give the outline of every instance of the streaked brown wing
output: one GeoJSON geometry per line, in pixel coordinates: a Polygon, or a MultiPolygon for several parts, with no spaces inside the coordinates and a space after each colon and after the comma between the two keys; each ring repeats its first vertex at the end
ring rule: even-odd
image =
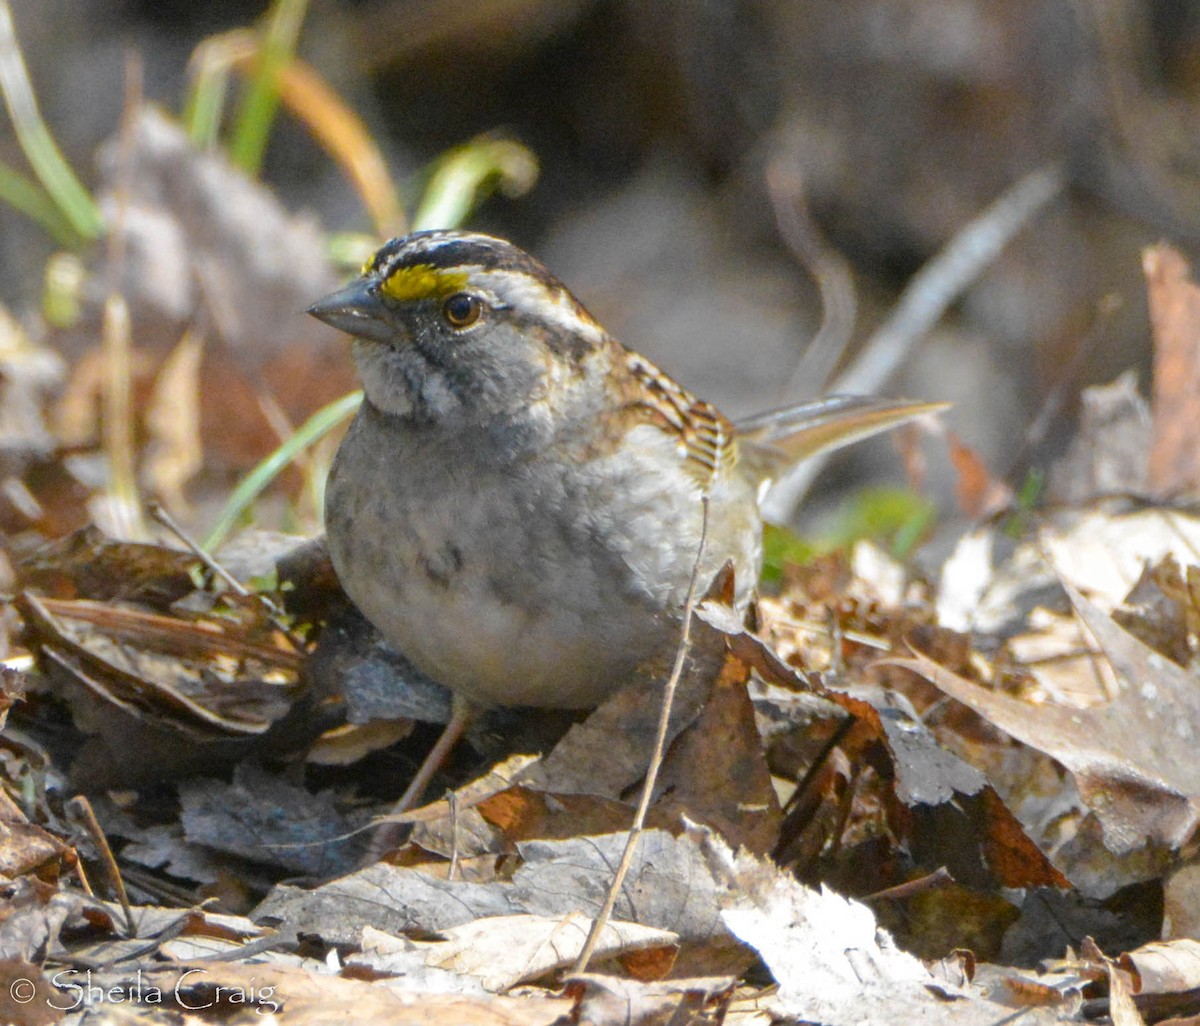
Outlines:
{"type": "Polygon", "coordinates": [[[687,469],[701,487],[707,488],[720,477],[731,472],[736,460],[733,425],[710,403],[698,399],[649,361],[637,354],[621,349],[614,363],[620,363],[624,370],[622,410],[624,417],[655,424],[675,437],[687,469]]]}

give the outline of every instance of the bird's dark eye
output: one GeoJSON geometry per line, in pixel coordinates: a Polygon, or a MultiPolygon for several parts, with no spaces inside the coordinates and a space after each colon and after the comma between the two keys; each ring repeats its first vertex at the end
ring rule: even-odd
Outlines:
{"type": "Polygon", "coordinates": [[[456,329],[466,328],[478,321],[482,312],[482,302],[478,297],[469,293],[462,292],[451,295],[445,299],[442,305],[442,313],[448,323],[456,329]]]}

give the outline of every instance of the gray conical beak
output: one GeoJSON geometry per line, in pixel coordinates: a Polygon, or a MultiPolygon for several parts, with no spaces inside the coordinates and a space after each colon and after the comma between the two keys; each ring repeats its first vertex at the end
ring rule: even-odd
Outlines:
{"type": "Polygon", "coordinates": [[[385,306],[368,279],[359,279],[319,300],[308,308],[307,312],[326,324],[359,338],[380,342],[388,342],[395,337],[396,331],[389,323],[385,306]]]}

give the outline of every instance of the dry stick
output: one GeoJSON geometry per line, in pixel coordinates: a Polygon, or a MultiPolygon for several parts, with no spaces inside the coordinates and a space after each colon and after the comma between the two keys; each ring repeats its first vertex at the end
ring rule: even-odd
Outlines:
{"type": "Polygon", "coordinates": [[[807,791],[812,787],[821,769],[834,751],[845,739],[850,730],[858,721],[854,715],[847,713],[824,744],[785,805],[783,812],[785,816],[797,807],[806,796],[807,791]]]}
{"type": "Polygon", "coordinates": [[[690,641],[691,624],[695,606],[696,588],[707,539],[709,507],[709,497],[705,494],[702,498],[701,535],[686,594],[681,635],[671,672],[665,687],[654,747],[639,801],[622,856],[604,904],[593,922],[583,947],[572,969],[572,976],[583,973],[610,918],[625,878],[631,865],[637,843],[643,828],[659,770],[664,757],[669,721],[676,689],[681,676],[690,641]]]}
{"type": "Polygon", "coordinates": [[[293,632],[287,623],[285,612],[264,593],[250,591],[201,547],[158,502],[150,502],[147,507],[151,517],[173,534],[211,572],[219,577],[240,596],[258,601],[266,611],[273,625],[280,630],[298,652],[303,653],[307,650],[304,640],[293,632]]]}
{"type": "Polygon", "coordinates": [[[447,880],[452,882],[458,879],[460,854],[459,835],[459,802],[457,794],[451,789],[446,796],[449,809],[449,823],[452,842],[450,862],[447,875],[447,880]]]}
{"type": "Polygon", "coordinates": [[[915,880],[910,881],[866,895],[859,899],[864,903],[881,900],[893,900],[906,899],[915,895],[920,894],[944,884],[951,884],[955,882],[953,876],[945,866],[941,866],[936,870],[915,880]]]}
{"type": "Polygon", "coordinates": [[[96,970],[110,969],[120,964],[124,966],[145,956],[158,954],[163,945],[182,935],[191,924],[194,917],[195,909],[191,908],[176,916],[168,925],[152,937],[145,939],[143,943],[131,946],[124,945],[116,949],[116,954],[109,950],[104,957],[89,957],[78,954],[72,955],[72,964],[78,968],[96,970]]]}
{"type": "Polygon", "coordinates": [[[69,801],[68,808],[77,817],[97,848],[112,887],[124,912],[127,928],[131,937],[136,936],[136,926],[128,896],[121,875],[111,848],[88,799],[80,794],[69,801]]]}
{"type": "Polygon", "coordinates": [[[855,796],[865,768],[863,762],[858,762],[853,766],[850,779],[847,784],[846,789],[839,804],[838,817],[830,834],[829,857],[832,862],[840,852],[849,818],[852,812],[855,796]]]}
{"type": "MultiPolygon", "coordinates": [[[[866,395],[879,391],[912,350],[915,344],[933,328],[952,302],[996,259],[1005,246],[1050,202],[1064,190],[1066,180],[1063,171],[1055,164],[1028,174],[965,227],[913,277],[904,290],[892,314],[870,337],[850,369],[832,384],[831,392],[866,395]]],[[[774,486],[762,506],[767,519],[785,523],[826,461],[820,456],[800,463],[774,486]]]]}
{"type": "Polygon", "coordinates": [[[818,287],[821,302],[822,320],[818,330],[799,361],[783,393],[783,402],[794,402],[798,397],[818,395],[844,353],[853,335],[857,312],[857,300],[853,275],[848,261],[825,243],[811,216],[806,200],[803,176],[795,157],[780,155],[771,160],[765,172],[766,183],[780,237],[818,287]]]}

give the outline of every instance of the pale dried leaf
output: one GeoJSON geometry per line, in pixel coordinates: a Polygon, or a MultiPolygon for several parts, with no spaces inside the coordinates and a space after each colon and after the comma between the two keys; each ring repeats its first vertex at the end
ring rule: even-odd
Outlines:
{"type": "MultiPolygon", "coordinates": [[[[285,884],[278,885],[254,913],[255,922],[282,924],[340,946],[353,946],[367,925],[389,933],[425,936],[446,931],[479,918],[525,914],[559,918],[575,913],[595,916],[603,903],[626,840],[625,832],[559,841],[531,841],[518,845],[523,863],[509,882],[478,883],[437,879],[419,870],[380,863],[307,892],[285,884]]],[[[723,926],[716,904],[715,885],[694,840],[650,829],[642,834],[629,872],[614,911],[615,918],[675,933],[683,944],[679,972],[702,973],[739,971],[746,966],[747,955],[723,926]]]]}
{"type": "Polygon", "coordinates": [[[1119,684],[1110,663],[1099,650],[1090,633],[1086,631],[1076,616],[1070,613],[1059,613],[1039,607],[1031,611],[1028,620],[1028,630],[1010,637],[1005,644],[1016,665],[1040,685],[1039,700],[1048,700],[1057,704],[1084,707],[1107,701],[1117,691],[1119,684]]]}
{"type": "Polygon", "coordinates": [[[425,935],[442,931],[483,916],[509,915],[523,910],[516,905],[507,887],[437,879],[415,870],[403,869],[384,863],[379,863],[309,891],[287,884],[277,885],[254,912],[255,921],[284,924],[290,928],[322,938],[327,943],[347,947],[355,945],[366,925],[391,934],[414,932],[425,935]]]}
{"type": "MultiPolygon", "coordinates": [[[[676,932],[685,943],[727,947],[733,943],[722,924],[716,902],[716,887],[696,842],[688,837],[675,837],[661,830],[646,830],[640,837],[635,855],[613,913],[616,918],[676,932]]],[[[603,903],[626,840],[625,832],[557,841],[530,841],[518,846],[526,863],[513,875],[514,897],[524,910],[556,917],[578,911],[594,915],[603,903]]]]}
{"type": "Polygon", "coordinates": [[[1100,496],[1144,492],[1147,487],[1147,465],[1151,440],[1150,407],[1138,392],[1136,371],[1127,370],[1110,384],[1085,388],[1082,394],[1078,428],[1065,455],[1052,467],[1049,483],[1050,494],[1057,502],[1082,504],[1100,496]]]}
{"type": "Polygon", "coordinates": [[[995,632],[1020,621],[1035,606],[1048,604],[1061,595],[1056,570],[1107,611],[1117,607],[1136,586],[1147,564],[1156,565],[1171,556],[1184,567],[1200,562],[1200,519],[1185,511],[1159,508],[1112,512],[1111,504],[1080,511],[1067,511],[1044,524],[1033,539],[1022,542],[1000,566],[994,565],[993,549],[1001,539],[991,527],[965,535],[942,570],[936,605],[940,625],[957,630],[995,632]]]}
{"type": "Polygon", "coordinates": [[[908,575],[905,567],[878,546],[866,540],[859,540],[854,544],[851,555],[852,579],[847,589],[849,597],[860,598],[886,606],[899,607],[904,603],[908,575]]]}
{"type": "Polygon", "coordinates": [[[935,607],[937,622],[943,627],[954,630],[986,629],[1009,616],[1014,605],[1006,591],[1002,592],[996,586],[996,572],[993,562],[994,535],[990,529],[978,529],[964,534],[959,538],[951,555],[942,565],[935,607]]]}
{"type": "MultiPolygon", "coordinates": [[[[698,1026],[711,1022],[742,1026],[748,1026],[752,1019],[747,1015],[730,1016],[725,1013],[734,981],[729,978],[688,978],[648,982],[590,973],[571,978],[570,982],[582,984],[585,989],[580,1003],[579,1020],[589,1026],[670,1026],[684,1022],[698,1026]]],[[[767,1026],[770,1020],[763,1017],[762,1026],[767,1026]]]]}
{"type": "MultiPolygon", "coordinates": [[[[571,1010],[572,1001],[543,997],[518,998],[431,994],[391,986],[389,980],[373,984],[281,965],[200,962],[179,963],[142,972],[144,987],[156,987],[165,996],[181,995],[180,1004],[192,1008],[212,1008],[217,987],[221,988],[222,1005],[242,1005],[248,1022],[255,1011],[269,1021],[268,1013],[286,1011],[281,1020],[291,1026],[329,1026],[330,1022],[352,1021],[384,1026],[551,1026],[571,1010]]],[[[106,977],[96,976],[98,984],[103,985],[106,977]]],[[[121,974],[111,974],[119,983],[121,974]]],[[[168,1008],[179,1007],[172,1001],[168,1008]]]]}
{"type": "Polygon", "coordinates": [[[899,950],[866,906],[829,891],[811,889],[764,860],[734,852],[710,834],[704,844],[712,872],[721,885],[722,920],[733,933],[759,953],[780,987],[772,1003],[779,1014],[835,1026],[903,1022],[991,1024],[1004,1018],[1005,1010],[965,990],[936,980],[916,958],[899,950]]]}
{"type": "Polygon", "coordinates": [[[1163,924],[1162,935],[1165,939],[1190,938],[1200,937],[1200,863],[1189,861],[1172,869],[1166,876],[1163,886],[1163,924]]]}
{"type": "Polygon", "coordinates": [[[1135,1006],[1130,988],[1123,972],[1113,964],[1108,966],[1109,988],[1109,1015],[1113,1026],[1145,1026],[1145,1022],[1135,1006]]]}
{"type": "Polygon", "coordinates": [[[189,329],[166,359],[155,379],[153,390],[145,411],[145,421],[149,437],[144,472],[148,484],[168,508],[185,516],[189,510],[184,491],[185,484],[203,467],[204,456],[200,430],[200,369],[205,339],[198,333],[189,329]]]}
{"type": "Polygon", "coordinates": [[[426,959],[426,946],[402,936],[397,936],[369,927],[364,927],[359,951],[346,956],[346,967],[353,970],[368,969],[370,974],[397,978],[397,984],[409,989],[433,993],[483,995],[487,993],[479,978],[428,965],[426,959]]]}
{"type": "MultiPolygon", "coordinates": [[[[443,932],[445,940],[421,944],[427,965],[478,977],[487,991],[498,993],[524,981],[532,981],[572,965],[581,951],[591,925],[591,919],[578,912],[561,917],[522,915],[478,919],[443,932]]],[[[595,955],[597,961],[632,952],[675,945],[677,938],[672,932],[611,919],[601,934],[595,955]]]]}
{"type": "Polygon", "coordinates": [[[1135,993],[1172,993],[1200,988],[1200,941],[1192,938],[1180,938],[1172,941],[1152,942],[1122,955],[1118,961],[1121,966],[1134,975],[1135,993]]]}
{"type": "Polygon", "coordinates": [[[1185,567],[1200,562],[1200,519],[1186,512],[1162,508],[1152,508],[1121,515],[1111,515],[1101,510],[1090,511],[1074,522],[1059,526],[1051,525],[1039,533],[1038,543],[1049,559],[1053,571],[1065,578],[1106,611],[1122,603],[1141,578],[1145,566],[1172,557],[1185,567]]]}
{"type": "Polygon", "coordinates": [[[63,1019],[65,1015],[64,1002],[60,991],[55,988],[40,966],[20,958],[4,957],[0,959],[0,1022],[17,1026],[47,1026],[63,1019]]]}

